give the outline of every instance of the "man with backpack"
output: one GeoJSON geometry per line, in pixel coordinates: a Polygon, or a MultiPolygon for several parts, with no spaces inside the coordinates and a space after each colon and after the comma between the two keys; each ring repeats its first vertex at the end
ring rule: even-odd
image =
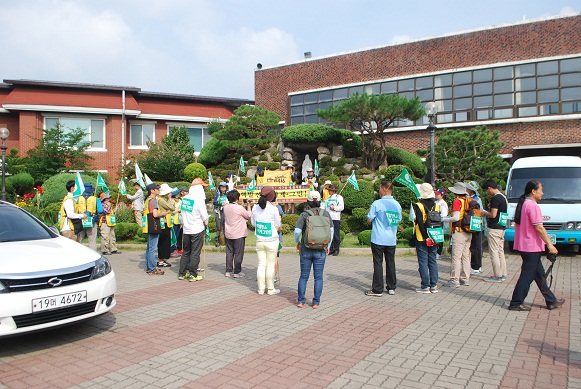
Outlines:
{"type": "Polygon", "coordinates": [[[100,214],[102,214],[103,210],[101,206],[101,202],[97,200],[96,196],[94,194],[94,189],[91,183],[87,183],[85,186],[85,192],[79,197],[77,205],[77,213],[83,213],[87,215],[87,218],[90,222],[83,225],[84,228],[77,235],[77,242],[82,243],[85,236],[87,237],[90,249],[97,251],[97,233],[98,229],[97,224],[100,214]]]}
{"type": "Polygon", "coordinates": [[[433,187],[428,183],[424,183],[419,186],[420,197],[420,201],[413,205],[413,209],[415,217],[414,222],[414,237],[416,241],[415,247],[418,259],[419,271],[421,282],[421,286],[416,288],[416,292],[426,294],[437,293],[438,271],[437,256],[438,244],[444,241],[443,223],[440,211],[440,205],[436,202],[433,187]]]}
{"type": "Polygon", "coordinates": [[[312,309],[318,309],[323,288],[323,274],[326,257],[329,252],[333,234],[333,224],[330,216],[328,212],[320,208],[321,196],[318,191],[310,191],[307,198],[307,203],[305,209],[299,217],[294,232],[294,238],[297,249],[300,253],[300,275],[298,283],[298,308],[303,308],[307,303],[305,295],[311,268],[313,269],[314,281],[314,296],[312,300],[312,309]]]}
{"type": "Polygon", "coordinates": [[[372,289],[365,292],[366,296],[382,297],[383,291],[383,261],[385,256],[386,268],[386,274],[385,279],[387,292],[390,296],[395,294],[396,282],[395,256],[397,227],[401,220],[402,216],[402,209],[400,205],[392,196],[392,183],[387,181],[382,181],[379,190],[380,199],[373,202],[367,216],[367,221],[372,223],[371,244],[374,271],[372,285],[372,289]]]}
{"type": "MultiPolygon", "coordinates": [[[[472,236],[470,225],[467,225],[467,220],[471,220],[470,209],[471,199],[467,197],[467,193],[465,184],[461,182],[456,182],[453,187],[449,187],[448,190],[456,195],[452,205],[452,216],[445,217],[443,221],[452,223],[451,231],[452,241],[453,241],[451,279],[442,286],[458,288],[460,285],[469,286],[470,270],[470,247],[472,236]]],[[[475,220],[475,224],[479,221],[475,220]]]]}
{"type": "MultiPolygon", "coordinates": [[[[482,239],[483,231],[479,230],[472,233],[471,246],[470,245],[471,258],[471,275],[481,274],[482,270],[482,258],[483,254],[482,243],[482,239]]],[[[477,202],[481,211],[483,209],[482,202],[479,196],[478,190],[479,186],[476,181],[465,182],[468,197],[477,202]]],[[[484,226],[482,223],[481,225],[483,228],[484,226]]]]}
{"type": "Polygon", "coordinates": [[[502,282],[506,279],[507,273],[507,268],[504,250],[504,236],[508,217],[507,208],[508,203],[506,198],[498,188],[496,181],[489,179],[483,183],[483,188],[490,197],[490,203],[488,207],[489,211],[483,211],[483,215],[487,217],[488,239],[489,253],[492,265],[493,276],[484,278],[484,281],[491,282],[502,282]]]}

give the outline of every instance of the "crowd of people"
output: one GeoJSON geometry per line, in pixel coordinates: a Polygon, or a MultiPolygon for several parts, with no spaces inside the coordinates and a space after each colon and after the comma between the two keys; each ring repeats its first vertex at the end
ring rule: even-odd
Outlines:
{"type": "MultiPolygon", "coordinates": [[[[482,272],[482,236],[486,233],[493,276],[482,278],[487,282],[504,282],[508,276],[504,248],[504,234],[508,218],[508,201],[495,181],[487,179],[482,185],[490,200],[485,206],[479,196],[480,185],[476,182],[456,182],[451,188],[435,190],[429,182],[418,185],[419,201],[412,205],[413,241],[417,255],[420,284],[415,290],[421,294],[439,293],[438,257],[443,254],[445,236],[450,243],[451,261],[450,278],[441,285],[452,289],[470,285],[470,276],[482,272]],[[447,192],[455,196],[450,209],[445,199],[447,192]]],[[[178,280],[201,281],[200,257],[204,242],[209,237],[208,222],[209,218],[204,187],[209,186],[201,178],[195,178],[189,188],[170,188],[168,184],[148,184],[146,199],[139,184],[135,184],[136,194],[126,196],[131,200],[136,222],[140,224],[147,235],[145,260],[147,275],[163,275],[171,256],[180,256],[178,280]]],[[[235,278],[245,277],[242,267],[249,220],[254,228],[256,237],[257,269],[257,292],[261,295],[275,295],[281,292],[276,287],[279,255],[282,244],[281,222],[284,212],[278,203],[275,187],[262,185],[257,203],[242,200],[239,192],[224,181],[219,184],[212,202],[216,221],[216,245],[224,244],[226,248],[225,276],[235,278]]],[[[308,167],[304,182],[313,185],[294,230],[294,239],[300,258],[297,306],[302,309],[306,304],[306,286],[312,269],[314,280],[313,308],[319,308],[323,287],[323,273],[327,255],[338,255],[340,246],[340,217],[345,203],[333,184],[327,180],[319,189],[315,176],[308,178],[313,170],[308,167]],[[322,236],[314,236],[322,230],[322,236]]],[[[541,210],[537,204],[543,197],[542,184],[538,181],[529,181],[518,203],[514,219],[516,224],[514,248],[520,252],[522,259],[521,273],[514,290],[509,310],[530,311],[530,307],[523,304],[533,279],[541,291],[549,310],[563,306],[565,300],[556,298],[547,285],[541,257],[546,252],[557,255],[557,251],[543,227],[541,210]]],[[[402,219],[402,207],[392,196],[392,182],[382,181],[379,187],[379,199],[372,203],[366,218],[371,225],[371,250],[373,261],[373,276],[371,288],[365,295],[379,298],[385,292],[394,296],[397,286],[395,257],[398,227],[402,219]]],[[[96,250],[97,225],[102,236],[101,247],[103,254],[118,254],[114,233],[115,217],[108,194],[102,193],[97,199],[90,183],[76,203],[73,197],[75,181],[66,183],[67,194],[62,203],[59,222],[62,235],[80,242],[86,235],[90,247],[96,250]]]]}

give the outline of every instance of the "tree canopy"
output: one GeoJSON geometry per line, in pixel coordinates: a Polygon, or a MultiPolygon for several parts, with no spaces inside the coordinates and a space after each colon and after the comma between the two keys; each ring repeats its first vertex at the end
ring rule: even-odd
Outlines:
{"type": "Polygon", "coordinates": [[[397,95],[372,95],[356,93],[348,99],[343,101],[324,110],[317,110],[317,116],[337,124],[346,125],[351,131],[359,131],[363,139],[362,150],[368,168],[375,171],[381,163],[388,164],[385,148],[388,144],[389,133],[388,128],[397,121],[416,120],[425,115],[424,109],[418,97],[410,100],[397,95]]]}

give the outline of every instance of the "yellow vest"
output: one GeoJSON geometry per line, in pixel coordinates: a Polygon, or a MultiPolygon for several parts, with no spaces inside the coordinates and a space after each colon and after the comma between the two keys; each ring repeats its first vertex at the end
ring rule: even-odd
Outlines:
{"type": "Polygon", "coordinates": [[[83,213],[87,211],[93,215],[97,214],[96,202],[97,200],[95,196],[89,196],[86,200],[84,196],[80,196],[77,205],[77,213],[83,213]]]}
{"type": "MultiPolygon", "coordinates": [[[[72,199],[74,203],[74,198],[66,196],[65,196],[62,201],[60,209],[58,216],[59,220],[59,229],[62,231],[66,217],[66,213],[64,209],[64,202],[69,199],[72,199]]],[[[68,219],[69,226],[72,232],[73,230],[74,232],[74,227],[72,222],[71,219],[68,219]]]]}
{"type": "MultiPolygon", "coordinates": [[[[416,203],[422,215],[422,221],[425,223],[427,220],[427,212],[424,206],[421,202],[417,202],[419,203],[416,203]]],[[[416,236],[416,240],[420,242],[424,241],[424,239],[422,235],[418,224],[416,222],[414,229],[414,231],[416,236]]],[[[440,208],[439,204],[435,203],[434,210],[434,211],[439,212],[440,212],[440,208]]],[[[417,219],[419,215],[416,215],[416,219],[417,219]]]]}
{"type": "MultiPolygon", "coordinates": [[[[148,229],[147,216],[151,213],[153,218],[153,212],[150,212],[150,204],[151,198],[149,197],[145,200],[144,207],[144,211],[142,217],[142,232],[146,234],[148,233],[148,229]]],[[[171,216],[171,214],[167,214],[166,218],[159,218],[162,225],[162,229],[166,228],[167,224],[162,222],[167,218],[167,216],[171,216]]],[[[160,211],[159,208],[159,204],[158,207],[158,211],[160,211]]]]}

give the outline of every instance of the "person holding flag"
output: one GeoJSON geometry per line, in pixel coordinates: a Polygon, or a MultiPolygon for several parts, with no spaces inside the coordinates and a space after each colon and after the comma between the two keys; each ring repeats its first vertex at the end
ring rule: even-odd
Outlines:
{"type": "Polygon", "coordinates": [[[59,214],[59,228],[61,232],[61,235],[72,240],[76,241],[77,237],[75,233],[75,228],[73,224],[73,220],[87,219],[87,214],[83,213],[75,213],[75,202],[73,194],[77,191],[76,182],[75,180],[69,180],[66,184],[67,195],[63,199],[59,214]]]}
{"type": "Polygon", "coordinates": [[[144,208],[144,194],[141,185],[137,179],[133,184],[136,191],[134,195],[126,194],[125,195],[128,199],[132,201],[132,208],[134,213],[135,221],[138,225],[142,225],[142,215],[144,208]]]}
{"type": "Polygon", "coordinates": [[[225,236],[219,237],[224,234],[224,212],[223,214],[224,205],[228,203],[228,200],[226,194],[229,185],[225,182],[219,182],[218,189],[215,195],[213,200],[214,212],[216,224],[216,229],[215,246],[219,247],[222,239],[223,243],[221,244],[225,244],[225,236]]]}

